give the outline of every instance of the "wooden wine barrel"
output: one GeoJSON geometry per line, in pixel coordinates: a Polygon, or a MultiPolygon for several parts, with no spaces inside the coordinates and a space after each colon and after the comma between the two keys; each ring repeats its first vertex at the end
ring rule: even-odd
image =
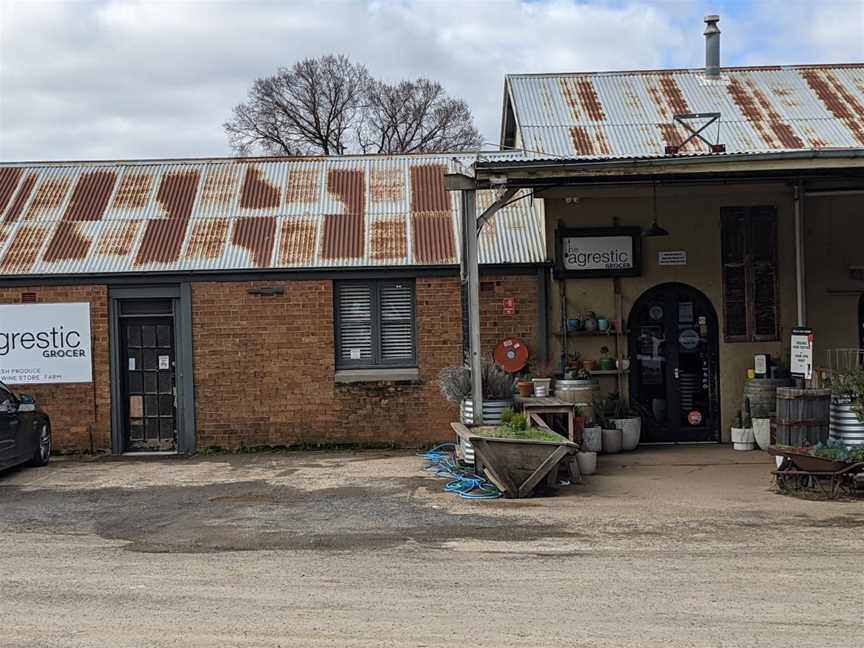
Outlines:
{"type": "Polygon", "coordinates": [[[776,392],[779,387],[785,387],[791,384],[791,379],[749,379],[744,383],[743,399],[749,399],[751,415],[754,418],[769,418],[775,416],[776,404],[776,392]]]}
{"type": "Polygon", "coordinates": [[[776,400],[777,404],[775,442],[776,444],[800,447],[828,441],[831,401],[831,389],[804,389],[788,387],[778,387],[776,391],[776,400]]]}

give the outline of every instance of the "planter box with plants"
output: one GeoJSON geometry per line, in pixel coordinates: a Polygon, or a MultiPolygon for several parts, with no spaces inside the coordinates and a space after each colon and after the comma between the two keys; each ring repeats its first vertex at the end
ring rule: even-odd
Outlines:
{"type": "Polygon", "coordinates": [[[571,481],[579,481],[579,472],[575,457],[578,446],[548,428],[531,426],[524,415],[514,413],[510,410],[505,410],[502,417],[503,421],[500,426],[482,426],[470,428],[460,423],[451,424],[458,437],[467,440],[474,448],[476,471],[484,473],[487,479],[496,485],[506,498],[518,498],[529,497],[537,487],[544,483],[548,486],[554,486],[557,481],[558,472],[562,465],[567,467],[571,481]]]}

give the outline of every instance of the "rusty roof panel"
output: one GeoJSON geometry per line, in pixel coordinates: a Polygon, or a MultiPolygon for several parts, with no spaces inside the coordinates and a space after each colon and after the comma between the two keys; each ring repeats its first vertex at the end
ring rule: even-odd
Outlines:
{"type": "Polygon", "coordinates": [[[18,228],[0,263],[0,272],[7,274],[21,274],[28,273],[38,259],[40,251],[47,237],[50,227],[41,224],[23,223],[18,228]]]}
{"type": "MultiPolygon", "coordinates": [[[[702,70],[680,70],[507,76],[506,83],[524,148],[530,153],[541,153],[549,157],[602,158],[665,156],[665,145],[686,132],[672,120],[676,114],[720,112],[720,122],[705,131],[710,141],[725,144],[727,153],[753,153],[833,147],[846,148],[864,147],[864,64],[749,68],[723,68],[720,81],[705,80],[702,70]],[[608,143],[608,151],[597,144],[602,138],[608,143]]],[[[697,154],[710,152],[704,143],[689,144],[681,153],[697,154]]]]}
{"type": "MultiPolygon", "coordinates": [[[[117,162],[21,164],[0,165],[0,182],[7,197],[0,240],[0,265],[7,274],[66,274],[290,268],[386,267],[458,263],[459,250],[456,244],[461,201],[444,190],[443,173],[471,167],[477,155],[436,154],[421,155],[259,159],[238,164],[236,159],[117,162]]],[[[495,238],[481,237],[480,256],[482,263],[537,263],[545,260],[542,225],[537,206],[525,199],[503,209],[495,220],[495,238]]],[[[591,132],[592,142],[602,136],[591,132]]]]}
{"type": "Polygon", "coordinates": [[[320,185],[320,169],[308,168],[298,170],[288,171],[285,189],[285,199],[286,203],[301,203],[306,204],[317,203],[319,199],[320,185]]]}
{"type": "Polygon", "coordinates": [[[397,260],[404,262],[407,255],[407,231],[405,218],[393,219],[388,218],[371,222],[371,248],[370,252],[371,258],[377,261],[397,260]]]}
{"type": "Polygon", "coordinates": [[[411,212],[426,212],[451,211],[450,198],[444,186],[444,175],[446,168],[442,165],[420,165],[411,167],[411,212]]]}
{"type": "Polygon", "coordinates": [[[86,258],[90,247],[90,240],[82,235],[79,221],[67,221],[63,220],[54,228],[53,235],[42,257],[43,261],[47,263],[53,263],[59,261],[81,260],[86,258]]]}
{"type": "Polygon", "coordinates": [[[285,267],[309,267],[313,265],[316,237],[317,223],[310,219],[284,218],[281,223],[281,241],[278,265],[285,267]]]}
{"type": "Polygon", "coordinates": [[[247,250],[250,254],[253,268],[271,267],[276,231],[276,217],[242,217],[235,221],[232,240],[233,244],[247,250]]]}
{"type": "Polygon", "coordinates": [[[111,205],[112,209],[118,209],[139,210],[144,208],[148,202],[151,187],[153,183],[153,176],[146,173],[127,173],[122,179],[120,183],[111,205]]]}
{"type": "Polygon", "coordinates": [[[165,214],[165,218],[149,220],[147,223],[135,263],[141,265],[156,263],[169,264],[178,260],[186,232],[186,226],[191,214],[199,181],[200,171],[183,171],[164,175],[159,186],[156,199],[165,214]]]}
{"type": "Polygon", "coordinates": [[[82,173],[74,189],[69,203],[63,217],[63,221],[92,221],[101,219],[112,194],[116,177],[116,172],[109,170],[82,173]]]}
{"type": "Polygon", "coordinates": [[[230,222],[227,218],[199,218],[192,219],[185,251],[184,258],[188,260],[212,260],[221,258],[227,241],[230,222]]]}
{"type": "Polygon", "coordinates": [[[38,177],[36,173],[29,173],[26,177],[18,191],[13,202],[6,213],[3,222],[7,224],[15,223],[22,212],[26,203],[30,197],[38,177]]]}
{"type": "Polygon", "coordinates": [[[134,242],[140,228],[140,221],[134,220],[120,220],[116,221],[106,221],[98,239],[97,254],[101,257],[112,257],[127,258],[132,252],[134,242]]]}
{"type": "Polygon", "coordinates": [[[64,178],[44,178],[40,184],[28,208],[25,220],[41,220],[56,216],[66,197],[70,184],[68,180],[64,178]]]}
{"type": "Polygon", "coordinates": [[[23,173],[23,169],[12,167],[0,168],[0,216],[1,218],[13,195],[18,185],[19,180],[23,173]]]}
{"type": "Polygon", "coordinates": [[[251,165],[246,167],[240,195],[240,207],[244,209],[258,210],[276,207],[280,206],[281,194],[278,186],[271,184],[257,165],[251,165]]]}
{"type": "Polygon", "coordinates": [[[412,214],[412,224],[414,244],[414,254],[418,264],[423,265],[432,265],[446,263],[454,263],[456,259],[454,240],[454,234],[452,220],[448,212],[420,212],[412,214]]]}

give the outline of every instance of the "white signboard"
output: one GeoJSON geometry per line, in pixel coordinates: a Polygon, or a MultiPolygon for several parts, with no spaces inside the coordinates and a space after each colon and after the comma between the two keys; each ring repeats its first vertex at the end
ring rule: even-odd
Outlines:
{"type": "Polygon", "coordinates": [[[813,348],[813,336],[812,329],[806,328],[793,328],[791,335],[791,350],[790,373],[795,376],[810,380],[812,376],[813,348]]]}
{"type": "Polygon", "coordinates": [[[683,266],[687,265],[687,252],[683,250],[679,250],[677,251],[662,251],[658,252],[658,264],[662,266],[683,266]]]}
{"type": "Polygon", "coordinates": [[[612,270],[631,269],[635,267],[633,248],[633,237],[625,235],[614,236],[562,237],[562,262],[565,270],[580,271],[612,270]]]}
{"type": "Polygon", "coordinates": [[[0,381],[10,384],[86,383],[92,382],[92,368],[90,322],[90,309],[88,303],[59,303],[55,304],[30,304],[0,305],[0,381]]]}

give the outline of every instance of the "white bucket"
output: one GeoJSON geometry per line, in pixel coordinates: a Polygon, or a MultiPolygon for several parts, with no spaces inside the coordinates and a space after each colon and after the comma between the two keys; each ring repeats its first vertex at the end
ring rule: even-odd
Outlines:
{"type": "Polygon", "coordinates": [[[755,449],[755,439],[753,431],[753,428],[741,428],[731,427],[731,439],[733,443],[733,449],[741,451],[750,451],[755,449]]]}

